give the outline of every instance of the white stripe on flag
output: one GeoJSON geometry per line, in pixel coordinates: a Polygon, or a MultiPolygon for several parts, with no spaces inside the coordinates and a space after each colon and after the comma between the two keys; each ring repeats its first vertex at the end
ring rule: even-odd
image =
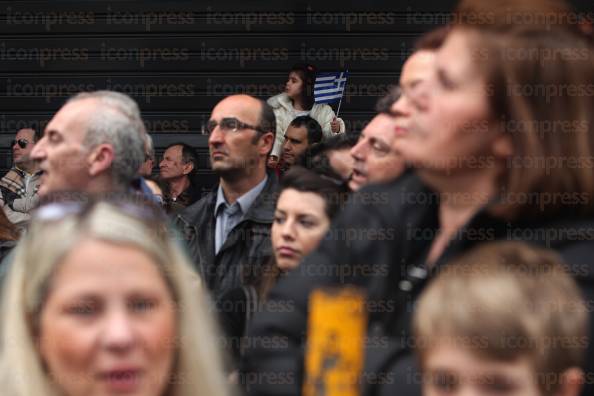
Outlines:
{"type": "Polygon", "coordinates": [[[335,92],[333,93],[324,95],[320,95],[319,94],[318,99],[326,99],[336,97],[340,97],[342,96],[342,92],[335,92]]]}
{"type": "Polygon", "coordinates": [[[315,81],[330,81],[335,79],[339,76],[335,75],[331,75],[332,76],[316,77],[315,81]]]}
{"type": "Polygon", "coordinates": [[[345,78],[333,78],[335,79],[324,80],[322,81],[318,79],[316,79],[315,85],[329,84],[333,84],[340,83],[347,81],[347,79],[345,78]]]}
{"type": "Polygon", "coordinates": [[[316,83],[315,85],[316,89],[318,87],[327,87],[336,85],[332,82],[328,83],[316,83]]]}
{"type": "Polygon", "coordinates": [[[328,100],[341,99],[339,98],[343,95],[334,95],[332,96],[323,96],[318,98],[318,103],[320,103],[328,100]]]}
{"type": "Polygon", "coordinates": [[[342,92],[343,89],[341,88],[331,88],[333,89],[315,90],[314,89],[314,93],[315,95],[329,93],[337,93],[342,92]]]}

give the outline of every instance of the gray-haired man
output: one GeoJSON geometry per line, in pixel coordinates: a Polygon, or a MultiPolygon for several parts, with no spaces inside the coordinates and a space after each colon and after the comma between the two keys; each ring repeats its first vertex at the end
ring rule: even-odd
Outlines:
{"type": "Polygon", "coordinates": [[[79,191],[89,193],[103,193],[117,191],[124,191],[129,188],[131,181],[137,177],[140,164],[144,161],[144,137],[146,133],[137,104],[129,97],[120,93],[109,91],[98,91],[87,93],[80,93],[73,97],[56,113],[47,126],[41,140],[35,146],[30,156],[38,162],[43,174],[39,191],[41,196],[49,193],[63,191],[79,191]]]}

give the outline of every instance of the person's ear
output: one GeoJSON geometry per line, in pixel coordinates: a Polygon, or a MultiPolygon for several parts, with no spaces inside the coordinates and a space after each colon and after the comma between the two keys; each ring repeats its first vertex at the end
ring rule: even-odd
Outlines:
{"type": "Polygon", "coordinates": [[[274,134],[271,132],[266,132],[268,133],[265,133],[259,138],[258,143],[258,153],[264,156],[268,156],[269,153],[272,149],[273,144],[275,139],[274,134]]]}
{"type": "Polygon", "coordinates": [[[190,174],[194,168],[194,166],[193,162],[190,161],[183,165],[183,174],[186,175],[190,174]]]}
{"type": "Polygon", "coordinates": [[[559,381],[559,388],[555,394],[555,396],[579,396],[581,390],[583,386],[585,378],[583,370],[577,367],[571,367],[563,372],[560,376],[559,381]]]}
{"type": "Polygon", "coordinates": [[[89,176],[95,176],[105,171],[111,167],[115,156],[114,149],[112,145],[108,144],[100,144],[91,150],[88,158],[89,166],[89,176]]]}

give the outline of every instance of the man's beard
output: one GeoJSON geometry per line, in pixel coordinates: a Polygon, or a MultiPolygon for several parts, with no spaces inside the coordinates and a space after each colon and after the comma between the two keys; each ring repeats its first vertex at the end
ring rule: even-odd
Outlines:
{"type": "Polygon", "coordinates": [[[245,177],[253,172],[256,167],[258,163],[258,158],[254,157],[240,163],[235,163],[224,166],[218,169],[215,167],[213,167],[213,171],[221,178],[227,181],[232,182],[238,180],[245,177]]]}

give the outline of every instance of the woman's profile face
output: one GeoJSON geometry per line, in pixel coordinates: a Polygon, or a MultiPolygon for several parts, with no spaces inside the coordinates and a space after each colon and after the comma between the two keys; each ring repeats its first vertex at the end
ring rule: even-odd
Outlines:
{"type": "Polygon", "coordinates": [[[281,270],[286,271],[298,266],[302,258],[315,249],[329,228],[330,220],[326,214],[324,198],[318,194],[310,192],[301,192],[295,189],[287,188],[281,193],[278,200],[271,232],[272,243],[277,265],[281,270]]]}
{"type": "Polygon", "coordinates": [[[124,394],[129,395],[156,396],[163,395],[170,380],[175,351],[176,321],[175,306],[170,292],[154,261],[146,254],[137,248],[89,239],[80,244],[59,263],[39,318],[39,348],[41,356],[49,374],[66,396],[91,396],[124,394]]]}
{"type": "Polygon", "coordinates": [[[290,99],[298,99],[301,95],[304,87],[304,83],[302,78],[300,77],[298,73],[293,71],[289,73],[288,79],[285,86],[285,91],[290,99]]]}
{"type": "Polygon", "coordinates": [[[435,58],[433,71],[430,77],[409,92],[411,108],[407,109],[412,112],[408,129],[398,133],[393,146],[411,165],[420,170],[435,170],[449,174],[466,170],[471,166],[492,161],[492,149],[493,143],[498,134],[492,123],[485,77],[476,59],[481,53],[475,50],[468,31],[455,29],[448,36],[444,44],[438,51],[435,58]]]}

